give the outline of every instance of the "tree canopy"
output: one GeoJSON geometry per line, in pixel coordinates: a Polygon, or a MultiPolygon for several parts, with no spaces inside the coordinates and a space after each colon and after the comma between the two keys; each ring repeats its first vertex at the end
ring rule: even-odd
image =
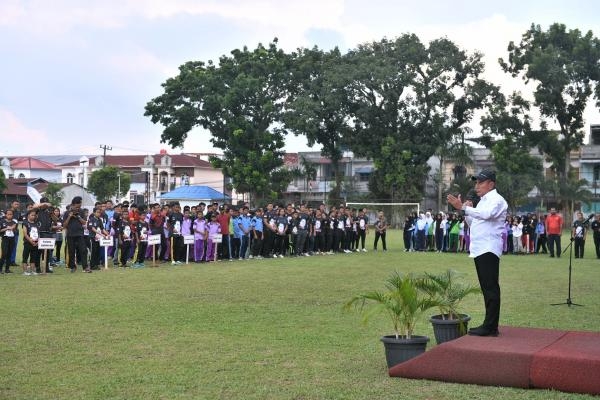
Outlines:
{"type": "Polygon", "coordinates": [[[267,48],[259,44],[257,48],[251,51],[246,48],[233,50],[229,56],[224,55],[219,59],[219,63],[189,62],[181,66],[179,75],[163,83],[164,93],[147,103],[145,115],[151,117],[152,122],[161,124],[165,127],[161,139],[172,146],[183,146],[186,137],[193,128],[200,126],[210,131],[212,144],[223,151],[223,157],[210,159],[213,165],[222,169],[224,174],[232,178],[232,185],[238,192],[266,198],[284,190],[290,180],[290,173],[283,166],[284,129],[281,124],[281,114],[288,87],[289,56],[277,47],[277,38],[267,48]]]}
{"type": "MultiPolygon", "coordinates": [[[[535,104],[543,117],[557,122],[560,129],[560,137],[557,143],[560,147],[561,159],[556,161],[560,163],[557,167],[557,172],[561,181],[567,180],[570,166],[570,152],[576,149],[582,144],[585,133],[582,129],[584,124],[583,114],[590,98],[594,93],[596,105],[600,107],[600,42],[589,30],[584,36],[578,29],[568,30],[564,24],[554,23],[545,31],[538,25],[533,24],[523,35],[521,42],[517,46],[513,41],[508,45],[509,61],[499,60],[502,67],[514,77],[521,76],[526,82],[533,81],[537,84],[534,91],[535,104]]],[[[546,127],[545,122],[542,127],[546,127]]]]}
{"type": "Polygon", "coordinates": [[[118,168],[114,166],[106,166],[102,168],[94,171],[90,175],[88,182],[88,189],[96,196],[98,200],[107,200],[115,196],[119,198],[127,194],[130,188],[131,182],[131,178],[129,174],[120,172],[118,168]]]}
{"type": "Polygon", "coordinates": [[[491,150],[501,182],[505,180],[509,201],[513,207],[521,203],[534,186],[546,193],[551,187],[543,182],[541,163],[530,152],[536,147],[552,160],[561,182],[556,188],[569,186],[569,152],[583,144],[583,112],[592,96],[600,108],[600,42],[589,32],[584,35],[561,24],[552,24],[547,31],[533,24],[518,45],[512,42],[508,46],[508,61],[499,60],[502,68],[513,76],[536,82],[533,105],[539,108],[542,119],[539,129],[533,130],[529,104],[519,93],[506,98],[497,86],[483,78],[484,66],[481,53],[463,50],[446,37],[424,43],[413,34],[361,44],[343,54],[337,49],[302,48],[288,54],[279,48],[277,39],[265,47],[235,49],[215,62],[191,61],[180,66],[178,75],[163,83],[163,93],[147,103],[144,114],[165,127],[160,140],[174,147],[181,146],[196,127],[211,132],[211,143],[224,154],[210,159],[213,165],[223,170],[237,192],[250,194],[250,200],[274,198],[285,189],[295,173],[284,166],[284,141],[288,133],[305,137],[308,145],[318,145],[322,155],[331,160],[331,172],[324,178],[336,180],[329,198],[337,202],[344,187],[352,187],[339,167],[345,151],[371,159],[375,167],[369,182],[370,191],[377,197],[394,197],[398,201],[420,201],[431,169],[427,163],[434,154],[440,159],[437,181],[439,207],[442,202],[444,162],[451,158],[460,170],[470,163],[471,151],[467,139],[474,119],[481,113],[482,136],[477,140],[491,150]],[[558,122],[559,132],[548,129],[549,122],[558,122]],[[518,183],[513,182],[516,172],[520,175],[518,183]]]}

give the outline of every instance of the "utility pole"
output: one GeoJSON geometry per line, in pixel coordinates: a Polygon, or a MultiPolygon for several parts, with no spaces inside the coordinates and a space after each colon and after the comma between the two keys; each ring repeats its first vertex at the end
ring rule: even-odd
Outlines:
{"type": "Polygon", "coordinates": [[[112,150],[112,147],[111,147],[107,145],[102,145],[101,143],[100,148],[103,149],[103,167],[105,166],[106,162],[105,157],[106,159],[106,154],[107,150],[112,150]]]}

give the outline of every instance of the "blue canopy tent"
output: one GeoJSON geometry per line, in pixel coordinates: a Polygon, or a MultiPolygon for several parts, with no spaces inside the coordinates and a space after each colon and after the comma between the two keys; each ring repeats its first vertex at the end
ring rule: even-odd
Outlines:
{"type": "Polygon", "coordinates": [[[183,206],[187,205],[191,206],[196,205],[201,202],[215,202],[223,203],[231,201],[231,197],[224,194],[208,186],[194,185],[184,185],[162,195],[159,198],[161,202],[169,202],[178,201],[183,206]]]}

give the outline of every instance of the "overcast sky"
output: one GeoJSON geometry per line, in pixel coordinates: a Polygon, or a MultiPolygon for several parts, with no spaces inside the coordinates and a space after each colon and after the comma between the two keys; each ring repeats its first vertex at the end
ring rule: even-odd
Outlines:
{"type": "MultiPolygon", "coordinates": [[[[523,84],[500,71],[497,59],[506,56],[506,48],[510,40],[517,42],[533,21],[546,29],[553,22],[565,23],[569,29],[591,30],[600,37],[600,9],[596,1],[469,1],[317,0],[103,0],[0,0],[0,155],[71,154],[100,154],[100,144],[112,146],[111,154],[140,154],[155,153],[164,148],[173,153],[182,152],[160,143],[161,126],[152,124],[143,114],[146,102],[162,93],[161,83],[177,73],[178,66],[189,60],[217,60],[219,56],[246,45],[251,49],[278,36],[280,46],[289,52],[299,47],[319,46],[325,50],[337,46],[344,51],[363,42],[396,37],[406,32],[416,33],[424,43],[444,35],[469,52],[477,50],[485,54],[487,78],[500,85],[507,94],[523,84]]],[[[208,133],[198,130],[191,133],[184,147],[187,152],[212,152],[208,133]]],[[[585,115],[587,131],[590,123],[600,123],[600,112],[590,105],[585,115]]],[[[308,149],[301,138],[288,138],[286,149],[293,151],[308,149]]]]}

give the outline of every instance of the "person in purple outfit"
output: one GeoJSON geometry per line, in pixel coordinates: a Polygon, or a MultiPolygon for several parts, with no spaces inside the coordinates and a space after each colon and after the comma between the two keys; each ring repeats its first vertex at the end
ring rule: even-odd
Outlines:
{"type": "Polygon", "coordinates": [[[217,215],[213,213],[211,216],[211,220],[207,223],[208,239],[206,259],[207,262],[214,261],[215,252],[217,243],[214,242],[214,235],[221,233],[220,225],[217,221],[217,215]]]}
{"type": "Polygon", "coordinates": [[[204,218],[200,217],[194,220],[193,225],[193,230],[195,239],[194,250],[194,258],[195,262],[199,262],[203,261],[204,257],[204,244],[207,237],[206,222],[204,218]]]}

